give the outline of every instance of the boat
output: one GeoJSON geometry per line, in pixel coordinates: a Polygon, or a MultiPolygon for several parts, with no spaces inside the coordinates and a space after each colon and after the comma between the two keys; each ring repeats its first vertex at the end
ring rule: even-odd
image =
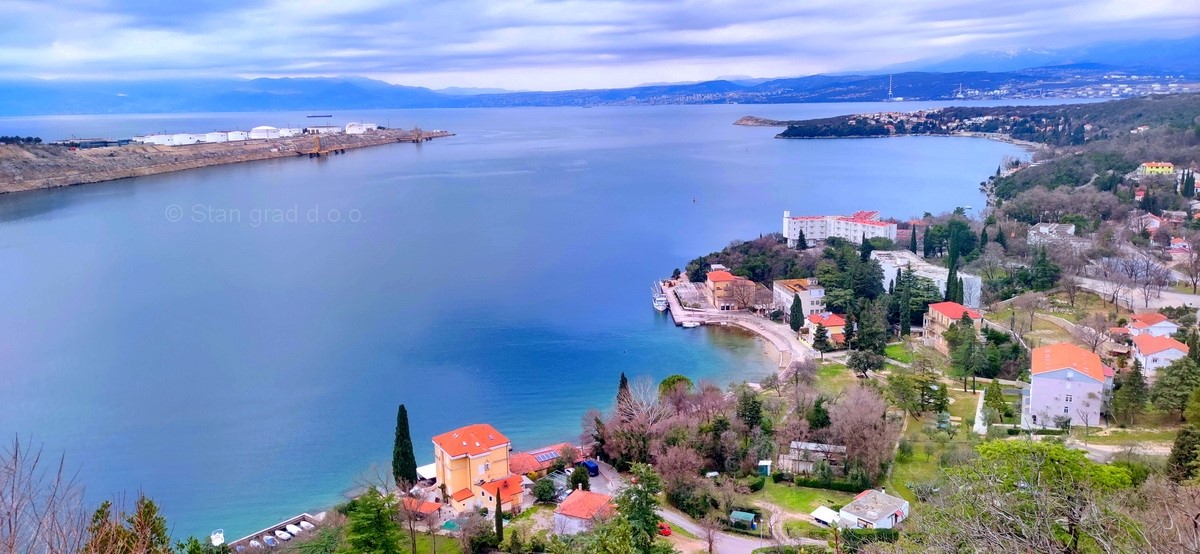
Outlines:
{"type": "Polygon", "coordinates": [[[225,541],[223,529],[217,529],[210,534],[210,541],[213,546],[219,546],[223,545],[225,541]]]}
{"type": "Polygon", "coordinates": [[[310,118],[331,118],[332,116],[331,114],[327,115],[323,114],[319,115],[308,115],[305,117],[310,118]]]}
{"type": "Polygon", "coordinates": [[[701,323],[694,321],[689,321],[682,323],[682,327],[687,329],[699,327],[701,323]]]}
{"type": "Polygon", "coordinates": [[[272,536],[268,534],[264,534],[261,538],[262,538],[264,543],[269,547],[274,547],[279,545],[279,541],[278,541],[272,536]]]}
{"type": "Polygon", "coordinates": [[[282,540],[286,541],[291,539],[293,537],[288,532],[282,529],[277,529],[274,533],[276,537],[282,540]]]}
{"type": "Polygon", "coordinates": [[[257,540],[251,540],[248,544],[250,548],[254,548],[257,549],[262,548],[262,543],[261,543],[257,540]]]}
{"type": "Polygon", "coordinates": [[[668,308],[668,299],[662,291],[661,284],[657,282],[652,283],[653,306],[657,311],[662,312],[666,311],[668,308]]]}
{"type": "Polygon", "coordinates": [[[289,524],[284,528],[293,536],[297,536],[303,531],[300,527],[294,524],[289,524]]]}
{"type": "Polygon", "coordinates": [[[307,521],[303,520],[299,522],[300,527],[305,530],[308,531],[315,529],[315,525],[307,521]]]}

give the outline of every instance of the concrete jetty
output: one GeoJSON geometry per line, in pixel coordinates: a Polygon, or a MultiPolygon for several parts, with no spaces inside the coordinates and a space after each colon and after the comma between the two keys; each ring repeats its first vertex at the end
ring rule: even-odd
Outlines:
{"type": "MultiPolygon", "coordinates": [[[[301,521],[305,521],[315,526],[320,524],[326,518],[326,512],[320,512],[315,515],[304,513],[297,515],[236,540],[227,543],[231,548],[236,549],[240,546],[248,548],[251,540],[256,540],[262,543],[262,535],[268,535],[274,536],[274,532],[281,529],[286,531],[286,525],[295,525],[299,526],[301,521]]],[[[307,534],[315,531],[315,529],[311,531],[305,530],[307,534]]]]}
{"type": "Polygon", "coordinates": [[[800,341],[788,325],[774,322],[744,311],[731,311],[706,308],[684,307],[677,292],[696,285],[686,281],[673,282],[665,281],[660,283],[663,294],[667,297],[671,315],[677,326],[690,322],[706,325],[734,326],[758,335],[772,344],[780,352],[779,369],[786,368],[794,360],[816,357],[817,352],[800,341]]]}

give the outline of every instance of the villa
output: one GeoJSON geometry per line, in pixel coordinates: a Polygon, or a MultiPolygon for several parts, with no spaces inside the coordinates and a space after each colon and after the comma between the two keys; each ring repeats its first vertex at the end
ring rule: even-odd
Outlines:
{"type": "Polygon", "coordinates": [[[1076,345],[1068,343],[1059,343],[1032,349],[1031,358],[1031,386],[1023,392],[1022,426],[1027,428],[1034,426],[1046,427],[1058,426],[1060,421],[1069,420],[1072,425],[1094,425],[1098,423],[1104,398],[1112,389],[1114,371],[1102,363],[1098,355],[1076,345]]]}
{"type": "Polygon", "coordinates": [[[803,278],[801,279],[791,279],[777,280],[773,282],[772,291],[774,305],[783,312],[785,320],[790,321],[792,305],[798,295],[801,303],[801,314],[808,315],[823,312],[825,307],[824,296],[824,287],[820,286],[816,278],[803,278]]]}
{"type": "Polygon", "coordinates": [[[955,302],[946,302],[930,304],[924,318],[924,342],[927,346],[931,346],[944,355],[950,355],[949,347],[944,335],[952,324],[960,322],[965,313],[971,320],[976,332],[981,331],[983,319],[979,313],[955,302]]]}
{"type": "Polygon", "coordinates": [[[1167,366],[1173,362],[1186,357],[1189,351],[1188,346],[1170,336],[1158,336],[1148,333],[1144,333],[1133,337],[1133,356],[1140,364],[1147,381],[1153,381],[1156,377],[1158,370],[1167,366]]]}
{"type": "Polygon", "coordinates": [[[868,489],[858,494],[853,501],[842,508],[838,513],[842,528],[857,529],[891,529],[908,517],[910,510],[909,502],[901,498],[889,495],[882,490],[868,489]]]}
{"type": "Polygon", "coordinates": [[[473,424],[433,437],[436,478],[448,495],[447,504],[458,513],[483,507],[494,508],[497,495],[501,498],[502,509],[518,507],[523,499],[522,476],[511,474],[509,467],[509,453],[511,446],[510,440],[488,424],[473,424]]]}
{"type": "Polygon", "coordinates": [[[567,497],[554,511],[554,525],[557,532],[568,535],[589,530],[593,523],[610,516],[614,513],[614,507],[610,496],[603,494],[578,489],[571,492],[567,497]]]}
{"type": "Polygon", "coordinates": [[[808,336],[810,341],[815,335],[818,326],[823,326],[827,331],[830,341],[836,346],[844,345],[845,341],[844,333],[846,322],[843,315],[836,314],[829,312],[823,312],[808,315],[802,330],[808,336]]]}
{"type": "Polygon", "coordinates": [[[705,284],[708,301],[714,307],[720,310],[735,310],[744,308],[753,303],[756,290],[756,285],[744,277],[736,276],[725,270],[716,270],[707,272],[705,284]],[[741,295],[744,287],[750,287],[749,291],[741,295]]]}
{"type": "Polygon", "coordinates": [[[560,443],[529,451],[510,454],[510,471],[516,475],[527,475],[533,479],[544,477],[555,464],[560,462],[568,467],[572,466],[581,459],[580,450],[569,443],[560,443]],[[562,453],[568,449],[574,449],[575,459],[562,459],[562,453]]]}

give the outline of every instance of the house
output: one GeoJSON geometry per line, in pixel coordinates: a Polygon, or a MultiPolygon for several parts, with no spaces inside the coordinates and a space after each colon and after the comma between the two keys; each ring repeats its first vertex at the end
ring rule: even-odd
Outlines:
{"type": "Polygon", "coordinates": [[[1147,380],[1152,381],[1156,376],[1157,371],[1177,360],[1184,358],[1189,352],[1188,346],[1170,336],[1157,336],[1148,333],[1138,335],[1133,337],[1133,356],[1140,364],[1147,380]]]}
{"type": "Polygon", "coordinates": [[[1165,224],[1165,221],[1161,218],[1152,214],[1147,213],[1132,219],[1131,225],[1135,231],[1140,231],[1144,230],[1148,232],[1152,235],[1161,227],[1165,224]]]}
{"type": "Polygon", "coordinates": [[[1172,163],[1166,162],[1144,162],[1136,170],[1138,175],[1148,176],[1149,175],[1166,175],[1173,174],[1175,169],[1172,163]]]}
{"type": "Polygon", "coordinates": [[[828,215],[820,216],[791,216],[790,211],[784,210],[782,231],[789,247],[795,247],[802,232],[809,247],[832,237],[838,237],[858,245],[865,239],[880,237],[896,241],[897,224],[879,220],[879,212],[869,210],[859,211],[847,216],[828,215]]]}
{"type": "Polygon", "coordinates": [[[416,512],[418,520],[422,520],[440,512],[443,506],[442,504],[408,496],[404,496],[403,505],[405,509],[411,512],[416,512]]]}
{"type": "MultiPolygon", "coordinates": [[[[914,253],[907,250],[900,250],[890,251],[876,250],[871,252],[870,257],[878,262],[883,270],[882,285],[885,290],[889,289],[889,284],[895,280],[898,272],[903,269],[912,271],[914,275],[929,279],[935,283],[944,298],[947,281],[949,277],[949,269],[926,262],[923,258],[914,253]]],[[[963,303],[970,308],[979,308],[982,296],[982,280],[979,276],[959,271],[958,276],[962,283],[963,289],[963,303]]]]}
{"type": "Polygon", "coordinates": [[[1145,334],[1159,337],[1170,336],[1174,335],[1179,329],[1178,325],[1168,320],[1166,316],[1160,313],[1150,312],[1152,313],[1141,313],[1130,316],[1127,331],[1130,336],[1137,336],[1145,334]]]}
{"type": "Polygon", "coordinates": [[[735,310],[744,308],[753,303],[754,296],[756,291],[756,285],[744,277],[736,276],[726,270],[708,271],[706,278],[706,292],[709,302],[712,306],[721,310],[735,310]]]}
{"type": "Polygon", "coordinates": [[[981,331],[983,319],[981,314],[958,303],[950,301],[930,304],[924,318],[924,335],[923,340],[926,346],[931,346],[945,355],[949,355],[949,345],[944,335],[951,325],[959,322],[965,313],[971,320],[976,332],[981,331]]]}
{"type": "Polygon", "coordinates": [[[822,313],[811,314],[807,316],[805,323],[800,332],[806,334],[810,341],[815,335],[818,326],[823,326],[827,331],[830,341],[835,345],[844,345],[845,341],[844,335],[846,322],[844,316],[828,312],[820,312],[822,313]]]}
{"type": "Polygon", "coordinates": [[[563,502],[554,511],[554,530],[560,534],[574,534],[588,530],[594,522],[610,517],[615,511],[611,497],[607,495],[578,489],[571,492],[563,502]]]}
{"type": "Polygon", "coordinates": [[[1022,410],[1022,426],[1027,428],[1032,426],[1051,427],[1058,426],[1060,421],[1068,419],[1074,425],[1094,425],[1098,423],[1104,398],[1112,390],[1113,370],[1102,363],[1098,355],[1074,344],[1059,343],[1051,345],[1034,348],[1031,354],[1031,386],[1023,391],[1022,410]]]}
{"type": "Polygon", "coordinates": [[[853,500],[839,511],[840,526],[844,529],[891,529],[908,517],[910,510],[909,502],[901,498],[889,495],[882,490],[868,489],[858,494],[853,500]]]}
{"type": "Polygon", "coordinates": [[[581,459],[580,450],[569,443],[560,443],[529,451],[510,454],[510,471],[516,475],[526,475],[535,480],[548,474],[551,468],[560,462],[569,468],[581,459]],[[562,452],[569,448],[574,450],[574,459],[567,460],[562,458],[562,452]]]}
{"type": "Polygon", "coordinates": [[[509,467],[509,452],[511,445],[509,439],[487,424],[473,424],[433,437],[436,478],[449,496],[447,504],[457,512],[487,507],[494,508],[496,495],[502,497],[502,506],[514,507],[519,505],[523,497],[520,475],[511,475],[509,467]]]}
{"type": "Polygon", "coordinates": [[[793,279],[777,280],[773,282],[772,287],[773,300],[776,307],[783,311],[785,320],[790,321],[792,305],[798,295],[800,299],[802,315],[809,315],[823,312],[825,308],[824,287],[819,285],[817,278],[806,278],[802,279],[793,279]]]}
{"type": "Polygon", "coordinates": [[[1066,247],[1077,253],[1085,251],[1090,247],[1090,242],[1076,235],[1076,226],[1072,224],[1052,223],[1040,223],[1031,227],[1027,234],[1027,243],[1031,246],[1044,246],[1049,248],[1066,247]]]}
{"type": "Polygon", "coordinates": [[[826,461],[834,468],[840,467],[846,456],[847,449],[845,446],[797,441],[792,441],[789,446],[789,451],[778,456],[777,469],[782,472],[795,474],[800,473],[811,474],[815,463],[822,460],[826,461]]]}

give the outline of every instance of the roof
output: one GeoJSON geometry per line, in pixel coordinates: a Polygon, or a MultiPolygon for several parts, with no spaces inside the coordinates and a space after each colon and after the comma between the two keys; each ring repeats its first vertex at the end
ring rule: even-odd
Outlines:
{"type": "Polygon", "coordinates": [[[773,281],[773,286],[779,286],[790,292],[800,292],[807,291],[811,289],[824,289],[818,283],[816,278],[802,278],[798,279],[785,279],[773,281]]]}
{"type": "Polygon", "coordinates": [[[730,514],[730,519],[743,521],[750,522],[754,522],[756,518],[755,514],[747,512],[734,510],[730,514]]]}
{"type": "Polygon", "coordinates": [[[1147,167],[1174,167],[1173,163],[1165,162],[1146,162],[1140,165],[1147,167]]]}
{"type": "Polygon", "coordinates": [[[422,479],[436,479],[436,464],[434,463],[433,463],[417,467],[417,472],[418,476],[422,479]]]}
{"type": "Polygon", "coordinates": [[[482,454],[509,443],[509,439],[500,433],[489,424],[473,424],[433,437],[433,442],[451,457],[457,457],[465,455],[474,456],[482,454]]]}
{"type": "Polygon", "coordinates": [[[453,500],[461,502],[471,498],[475,495],[469,488],[464,488],[452,494],[451,497],[453,500]]]}
{"type": "MultiPolygon", "coordinates": [[[[403,504],[406,510],[414,511],[423,515],[429,515],[438,511],[443,506],[439,503],[431,502],[410,497],[405,497],[403,500],[403,504]]],[[[464,488],[469,493],[470,491],[464,488]]]]}
{"type": "Polygon", "coordinates": [[[719,270],[717,271],[711,271],[707,273],[706,280],[714,282],[726,282],[738,279],[728,271],[719,270]]]}
{"type": "Polygon", "coordinates": [[[1051,345],[1034,348],[1031,355],[1032,363],[1031,375],[1036,375],[1066,369],[1072,369],[1103,383],[1105,379],[1102,363],[1098,355],[1074,344],[1068,343],[1059,343],[1051,345]]]}
{"type": "Polygon", "coordinates": [[[522,483],[522,477],[519,475],[511,475],[485,483],[480,487],[494,497],[500,497],[502,503],[507,503],[523,492],[522,483]]]}
{"type": "Polygon", "coordinates": [[[820,506],[810,514],[813,518],[826,524],[830,525],[838,519],[838,513],[830,508],[824,506],[820,506]]]}
{"type": "Polygon", "coordinates": [[[568,497],[556,508],[555,513],[580,519],[591,520],[599,516],[603,516],[612,512],[612,498],[608,495],[578,489],[572,491],[568,497]]]}
{"type": "MultiPolygon", "coordinates": [[[[510,471],[515,474],[523,474],[547,469],[554,465],[560,458],[560,453],[565,447],[573,446],[568,443],[560,443],[525,452],[517,453],[510,455],[510,471]]],[[[577,460],[567,460],[563,463],[574,464],[577,460]]],[[[577,447],[575,452],[580,452],[577,447]]]]}
{"type": "Polygon", "coordinates": [[[972,320],[983,318],[979,313],[960,304],[955,302],[946,301],[932,304],[928,306],[930,310],[937,312],[952,320],[958,320],[962,318],[965,311],[972,320]]]}
{"type": "Polygon", "coordinates": [[[1143,355],[1153,354],[1171,349],[1174,349],[1186,354],[1189,350],[1188,346],[1181,342],[1171,337],[1167,336],[1160,337],[1147,334],[1142,334],[1133,338],[1133,342],[1139,353],[1143,355]]]}
{"type": "Polygon", "coordinates": [[[858,494],[853,501],[842,508],[842,512],[870,522],[876,522],[897,512],[902,513],[908,502],[875,489],[868,489],[858,494]]]}
{"type": "Polygon", "coordinates": [[[814,324],[820,324],[826,327],[836,327],[845,325],[845,320],[843,316],[829,312],[822,312],[824,313],[811,314],[806,318],[814,324]]]}
{"type": "Polygon", "coordinates": [[[1152,312],[1148,313],[1135,314],[1129,317],[1133,327],[1141,329],[1146,328],[1151,326],[1169,320],[1166,316],[1160,313],[1152,312]]]}
{"type": "Polygon", "coordinates": [[[789,446],[791,450],[800,450],[821,452],[847,453],[847,447],[840,445],[834,445],[819,443],[796,441],[792,441],[789,446]]]}

